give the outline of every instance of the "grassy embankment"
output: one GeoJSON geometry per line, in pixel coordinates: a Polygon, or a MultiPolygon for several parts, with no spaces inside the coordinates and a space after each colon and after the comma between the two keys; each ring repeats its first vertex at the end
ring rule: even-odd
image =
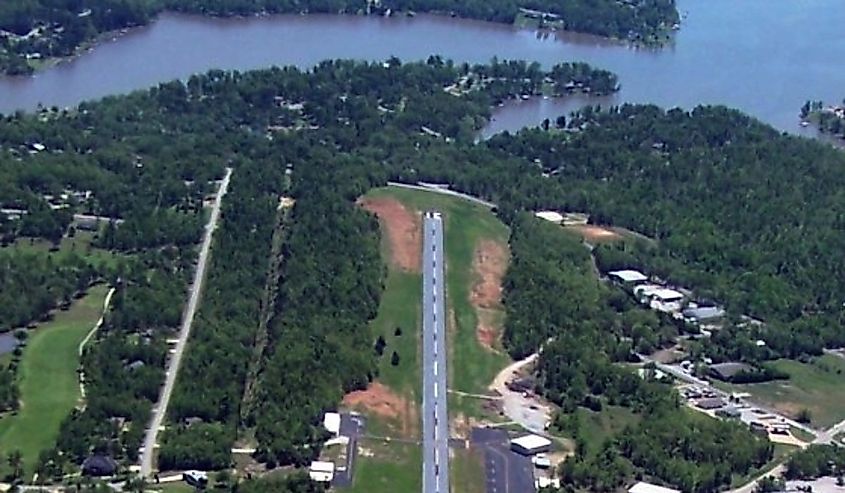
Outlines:
{"type": "Polygon", "coordinates": [[[845,384],[845,359],[832,355],[825,355],[813,359],[809,364],[793,360],[779,360],[772,363],[774,367],[789,374],[789,380],[742,385],[730,385],[724,386],[733,391],[746,392],[752,394],[752,400],[776,409],[794,418],[803,408],[810,412],[812,426],[823,429],[845,419],[845,384]]]}
{"type": "MultiPolygon", "coordinates": [[[[437,209],[444,213],[446,220],[445,228],[447,275],[447,300],[450,316],[450,388],[471,393],[483,393],[498,371],[507,364],[508,358],[498,346],[494,352],[482,346],[476,337],[477,313],[470,300],[471,288],[478,278],[472,263],[478,243],[485,239],[495,241],[507,249],[508,230],[488,209],[463,200],[431,193],[390,187],[371,191],[366,199],[395,199],[409,211],[416,213],[429,209],[437,209]]],[[[377,318],[372,323],[373,337],[384,336],[387,346],[379,364],[379,380],[417,407],[421,399],[420,347],[421,313],[421,275],[417,272],[407,272],[388,261],[388,273],[385,290],[377,318]],[[395,349],[400,355],[400,365],[392,366],[390,356],[395,349]],[[402,327],[401,336],[395,336],[396,327],[402,327]]],[[[371,442],[362,444],[352,492],[407,491],[419,490],[421,477],[421,450],[417,444],[371,442]]],[[[475,484],[483,488],[482,469],[477,457],[468,452],[458,454],[454,459],[453,481],[457,491],[474,492],[475,484]]],[[[479,401],[452,396],[450,413],[480,414],[479,401]]],[[[379,416],[370,416],[368,431],[376,434],[392,431],[379,416]]],[[[386,235],[382,248],[384,259],[391,259],[391,245],[386,235]]],[[[494,318],[500,324],[504,321],[502,316],[494,318]]]]}
{"type": "MultiPolygon", "coordinates": [[[[447,310],[450,314],[450,349],[449,372],[451,389],[469,393],[484,393],[497,372],[506,365],[510,360],[498,344],[491,350],[482,345],[476,335],[478,315],[470,300],[471,289],[479,277],[473,267],[475,251],[481,241],[492,240],[507,249],[508,230],[488,208],[464,200],[434,193],[394,188],[376,190],[372,193],[392,196],[408,207],[418,211],[437,209],[445,215],[445,241],[447,272],[447,310]]],[[[502,316],[495,318],[501,328],[502,316]]]]}
{"type": "Polygon", "coordinates": [[[108,288],[104,284],[90,289],[87,295],[73,303],[69,310],[57,312],[54,319],[42,325],[32,334],[24,351],[18,375],[22,406],[16,414],[4,416],[0,421],[0,449],[4,455],[15,448],[21,451],[27,475],[31,473],[40,451],[49,448],[54,444],[62,421],[79,401],[80,393],[76,371],[79,365],[78,346],[100,317],[108,288]]]}

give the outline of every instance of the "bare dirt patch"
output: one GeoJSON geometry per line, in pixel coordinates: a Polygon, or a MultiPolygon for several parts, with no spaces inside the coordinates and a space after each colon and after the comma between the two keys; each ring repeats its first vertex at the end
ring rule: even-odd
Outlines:
{"type": "Polygon", "coordinates": [[[494,348],[499,338],[500,330],[492,324],[485,320],[491,318],[489,315],[485,316],[482,315],[483,309],[479,311],[479,321],[476,330],[476,336],[479,342],[485,347],[489,349],[494,348]]]}
{"type": "Polygon", "coordinates": [[[400,417],[405,411],[405,406],[404,399],[395,393],[388,387],[378,382],[373,382],[365,390],[355,391],[344,396],[343,400],[343,404],[350,407],[361,408],[373,414],[390,419],[395,419],[400,417]]]}
{"type": "Polygon", "coordinates": [[[500,331],[497,322],[497,311],[501,309],[502,287],[502,282],[508,263],[508,253],[506,248],[501,244],[493,240],[485,239],[479,242],[474,253],[473,266],[477,278],[470,295],[470,302],[476,310],[478,317],[478,324],[476,328],[476,336],[480,344],[489,349],[493,349],[500,335],[500,331]]]}
{"type": "Polygon", "coordinates": [[[614,241],[621,238],[620,234],[610,229],[593,225],[577,225],[573,226],[569,226],[566,228],[575,232],[582,236],[586,242],[591,242],[614,241]]]}
{"type": "Polygon", "coordinates": [[[417,429],[418,413],[415,403],[411,400],[395,393],[392,389],[377,381],[372,383],[364,390],[355,391],[345,395],[342,402],[345,407],[358,409],[368,414],[384,419],[404,437],[416,437],[417,429]]]}
{"type": "Polygon", "coordinates": [[[410,272],[419,272],[421,260],[421,224],[419,215],[409,210],[398,200],[388,197],[381,197],[377,198],[363,198],[358,202],[364,209],[377,215],[387,235],[389,241],[391,257],[391,262],[402,270],[410,272]]]}

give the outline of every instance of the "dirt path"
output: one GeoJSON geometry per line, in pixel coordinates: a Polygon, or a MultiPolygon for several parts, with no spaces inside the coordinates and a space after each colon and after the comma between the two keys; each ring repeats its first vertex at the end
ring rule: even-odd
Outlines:
{"type": "Polygon", "coordinates": [[[568,226],[565,228],[575,232],[582,236],[586,242],[593,244],[599,243],[605,241],[614,241],[621,238],[620,234],[610,229],[593,225],[576,225],[572,226],[568,226]]]}
{"type": "Polygon", "coordinates": [[[470,295],[470,301],[477,313],[478,319],[478,324],[476,328],[476,337],[480,344],[488,349],[494,350],[501,334],[501,329],[499,321],[502,307],[502,282],[509,261],[507,248],[500,243],[489,239],[483,239],[477,245],[474,253],[473,266],[477,278],[470,295]]]}
{"type": "Polygon", "coordinates": [[[421,223],[419,215],[409,210],[400,202],[394,198],[384,197],[376,198],[363,198],[358,201],[364,209],[377,215],[388,238],[391,256],[391,262],[402,270],[409,272],[419,272],[421,261],[421,223]]]}

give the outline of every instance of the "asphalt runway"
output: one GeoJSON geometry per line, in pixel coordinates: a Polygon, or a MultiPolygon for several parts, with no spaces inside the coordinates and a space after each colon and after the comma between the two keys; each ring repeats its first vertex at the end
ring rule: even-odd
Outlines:
{"type": "Polygon", "coordinates": [[[423,277],[423,433],[423,470],[422,487],[423,493],[449,493],[448,446],[447,382],[445,331],[444,282],[443,219],[439,212],[425,212],[423,228],[424,232],[422,269],[423,277]]]}

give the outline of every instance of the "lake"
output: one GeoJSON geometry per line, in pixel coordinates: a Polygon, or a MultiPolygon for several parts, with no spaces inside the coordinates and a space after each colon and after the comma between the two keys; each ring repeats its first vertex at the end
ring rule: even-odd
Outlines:
{"type": "Polygon", "coordinates": [[[621,102],[655,103],[662,106],[690,108],[703,102],[737,107],[785,131],[814,135],[814,130],[798,126],[797,112],[807,98],[838,102],[845,96],[845,38],[840,31],[845,22],[845,10],[840,0],[678,0],[684,23],[673,44],[661,50],[639,49],[588,36],[571,34],[543,34],[502,25],[425,15],[391,18],[320,15],[219,19],[169,14],[163,15],[154,23],[103,43],[83,55],[26,78],[0,78],[0,113],[34,109],[39,105],[66,107],[86,100],[130,91],[213,68],[246,70],[274,65],[309,67],[327,58],[383,59],[394,55],[407,62],[436,54],[458,61],[487,62],[494,56],[540,62],[547,67],[562,61],[586,61],[619,74],[623,89],[616,95],[596,101],[587,98],[537,99],[510,103],[498,110],[483,135],[537,124],[544,118],[554,118],[586,103],[617,104],[621,102]]]}

